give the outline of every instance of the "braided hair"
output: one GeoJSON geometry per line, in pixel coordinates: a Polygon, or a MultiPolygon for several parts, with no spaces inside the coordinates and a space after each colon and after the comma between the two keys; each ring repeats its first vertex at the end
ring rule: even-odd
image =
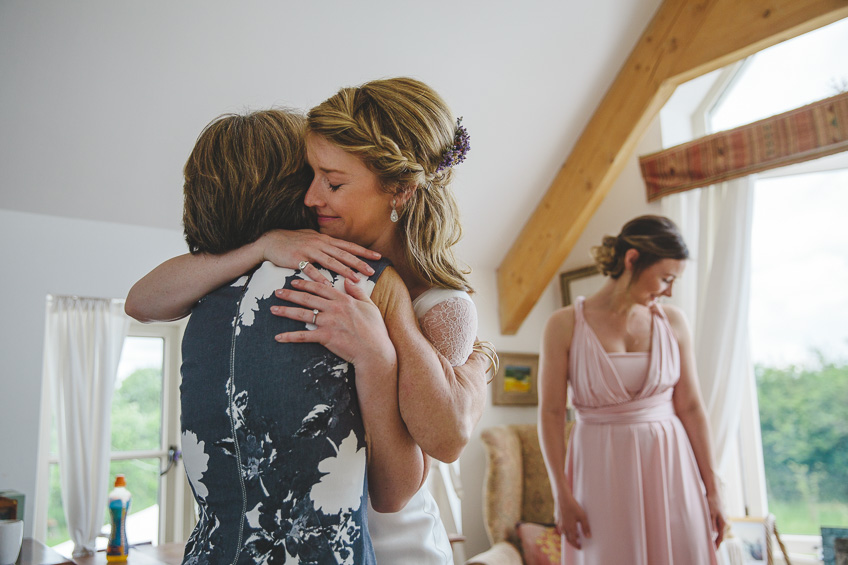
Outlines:
{"type": "Polygon", "coordinates": [[[341,149],[359,158],[378,177],[383,188],[387,193],[398,194],[409,191],[409,198],[399,211],[399,220],[407,261],[414,271],[431,286],[471,291],[466,276],[470,271],[458,262],[451,248],[462,238],[458,206],[449,186],[453,176],[453,167],[439,168],[445,152],[453,146],[457,122],[442,98],[426,84],[414,79],[401,77],[368,82],[362,86],[345,88],[310,111],[307,118],[307,131],[321,136],[341,149]]]}

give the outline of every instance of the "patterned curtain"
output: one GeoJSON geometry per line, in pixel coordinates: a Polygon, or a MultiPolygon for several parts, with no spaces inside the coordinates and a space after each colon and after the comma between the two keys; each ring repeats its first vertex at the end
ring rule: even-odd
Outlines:
{"type": "Polygon", "coordinates": [[[818,158],[848,150],[848,92],[746,125],[700,138],[656,153],[640,157],[640,165],[647,188],[648,202],[667,195],[706,186],[768,170],[818,158]]]}

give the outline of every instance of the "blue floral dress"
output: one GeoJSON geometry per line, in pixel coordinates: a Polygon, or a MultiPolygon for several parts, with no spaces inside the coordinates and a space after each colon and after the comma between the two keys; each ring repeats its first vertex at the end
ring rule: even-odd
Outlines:
{"type": "MultiPolygon", "coordinates": [[[[265,263],[252,273],[205,296],[194,308],[183,339],[181,398],[182,410],[182,446],[185,469],[198,506],[199,520],[186,546],[184,564],[267,563],[331,564],[375,564],[367,522],[367,494],[365,432],[354,387],[354,367],[318,344],[280,344],[272,337],[281,332],[305,329],[303,323],[271,315],[270,305],[285,303],[273,295],[276,288],[291,288],[291,281],[305,274],[265,263]]],[[[371,262],[376,274],[359,284],[369,293],[388,262],[371,262]]],[[[325,270],[337,288],[344,288],[342,278],[325,270]]]]}

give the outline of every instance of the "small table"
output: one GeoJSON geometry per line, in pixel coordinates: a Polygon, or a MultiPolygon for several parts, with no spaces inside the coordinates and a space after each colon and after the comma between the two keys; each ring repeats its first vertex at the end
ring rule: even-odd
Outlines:
{"type": "Polygon", "coordinates": [[[75,563],[44,544],[31,538],[24,538],[22,543],[20,555],[15,565],[73,565],[75,563]]]}
{"type": "MultiPolygon", "coordinates": [[[[30,538],[23,539],[21,554],[15,565],[107,565],[105,552],[98,552],[93,555],[76,558],[72,560],[65,557],[41,543],[30,538]]],[[[134,565],[181,565],[184,551],[185,542],[173,542],[157,545],[142,545],[131,547],[128,562],[134,565]]]]}

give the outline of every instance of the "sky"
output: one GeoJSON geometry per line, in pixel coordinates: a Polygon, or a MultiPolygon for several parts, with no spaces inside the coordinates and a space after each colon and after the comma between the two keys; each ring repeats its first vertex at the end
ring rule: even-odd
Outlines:
{"type": "MultiPolygon", "coordinates": [[[[848,194],[848,170],[824,172],[758,180],[755,186],[752,247],[752,278],[750,313],[751,345],[754,362],[775,366],[796,365],[814,366],[818,360],[813,350],[820,350],[828,360],[848,360],[848,194]]],[[[848,18],[763,51],[751,58],[713,115],[713,131],[725,130],[792,109],[848,90],[848,18]]]]}

